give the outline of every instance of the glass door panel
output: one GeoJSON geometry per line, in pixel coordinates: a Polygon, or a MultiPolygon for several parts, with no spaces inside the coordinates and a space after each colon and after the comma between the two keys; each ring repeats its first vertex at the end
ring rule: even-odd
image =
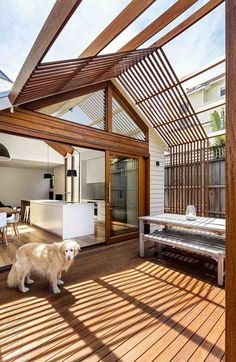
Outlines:
{"type": "Polygon", "coordinates": [[[110,172],[109,195],[110,225],[110,237],[118,236],[138,231],[139,201],[139,160],[134,158],[123,156],[112,155],[110,158],[110,172]]]}

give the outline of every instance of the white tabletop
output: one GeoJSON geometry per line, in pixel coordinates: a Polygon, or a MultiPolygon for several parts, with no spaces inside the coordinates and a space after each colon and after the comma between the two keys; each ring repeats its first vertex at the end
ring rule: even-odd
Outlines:
{"type": "Polygon", "coordinates": [[[139,219],[145,222],[167,226],[174,226],[183,227],[191,229],[200,230],[208,232],[213,232],[223,234],[225,233],[225,219],[221,219],[206,217],[198,217],[193,221],[187,220],[185,215],[179,214],[174,214],[167,213],[154,216],[148,216],[140,217],[139,219]]]}

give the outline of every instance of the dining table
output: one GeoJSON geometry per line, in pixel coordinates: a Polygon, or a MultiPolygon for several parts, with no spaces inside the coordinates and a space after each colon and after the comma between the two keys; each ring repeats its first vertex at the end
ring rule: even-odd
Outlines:
{"type": "Polygon", "coordinates": [[[0,207],[0,213],[6,213],[8,218],[10,216],[11,216],[15,214],[19,214],[20,212],[20,210],[16,210],[12,208],[8,207],[0,207]]]}

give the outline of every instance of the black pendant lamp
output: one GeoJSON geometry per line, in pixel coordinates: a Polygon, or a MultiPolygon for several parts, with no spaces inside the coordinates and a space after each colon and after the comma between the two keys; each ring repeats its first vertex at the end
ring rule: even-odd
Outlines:
{"type": "Polygon", "coordinates": [[[51,179],[52,178],[52,174],[50,173],[44,173],[44,179],[51,179]]]}
{"type": "MultiPolygon", "coordinates": [[[[73,153],[71,156],[72,161],[71,162],[71,168],[67,170],[66,174],[68,178],[69,177],[77,177],[77,171],[74,167],[74,161],[73,163],[74,157],[73,153]]],[[[78,156],[79,154],[78,150],[74,149],[74,153],[76,150],[77,154],[78,156]]]]}
{"type": "Polygon", "coordinates": [[[52,178],[52,174],[49,170],[49,146],[47,146],[47,172],[44,173],[44,179],[50,179],[52,178]]]}
{"type": "Polygon", "coordinates": [[[67,172],[67,177],[77,177],[77,171],[74,169],[68,169],[67,172]]]}
{"type": "Polygon", "coordinates": [[[0,161],[10,161],[11,159],[9,152],[6,147],[2,144],[0,142],[0,161]]]}

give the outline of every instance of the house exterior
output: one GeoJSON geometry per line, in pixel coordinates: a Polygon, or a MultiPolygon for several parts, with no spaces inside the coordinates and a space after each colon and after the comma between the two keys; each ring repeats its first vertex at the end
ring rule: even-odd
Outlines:
{"type": "MultiPolygon", "coordinates": [[[[206,106],[210,107],[215,103],[220,101],[225,102],[225,74],[223,73],[191,88],[187,88],[186,92],[189,99],[195,110],[206,106]]],[[[223,124],[223,120],[225,117],[225,106],[223,105],[199,114],[198,116],[205,130],[208,135],[213,132],[211,121],[211,115],[215,110],[219,113],[222,118],[222,126],[223,124]]]]}
{"type": "MultiPolygon", "coordinates": [[[[14,135],[31,137],[47,141],[53,141],[52,145],[60,148],[60,142],[73,146],[90,148],[94,150],[105,152],[106,164],[106,180],[105,185],[106,215],[105,220],[106,228],[109,229],[111,224],[109,220],[111,217],[108,199],[111,192],[118,206],[122,201],[118,196],[123,193],[121,177],[119,184],[112,187],[112,171],[108,169],[113,156],[125,157],[129,160],[138,160],[137,201],[133,202],[135,198],[134,191],[126,191],[131,194],[127,196],[127,216],[128,224],[138,225],[138,217],[148,213],[152,215],[164,212],[164,152],[167,146],[158,134],[151,126],[144,114],[134,103],[132,99],[118,81],[114,80],[96,86],[78,97],[72,97],[66,101],[53,103],[47,107],[38,107],[33,111],[29,111],[18,108],[10,109],[6,106],[2,113],[1,133],[6,131],[14,135]],[[133,207],[138,209],[135,221],[133,207]],[[59,134],[56,129],[63,129],[59,134]],[[120,191],[115,189],[119,187],[120,191]],[[50,129],[46,126],[50,125],[50,129]]],[[[76,181],[65,176],[65,195],[68,191],[71,193],[70,198],[65,200],[70,202],[76,198],[73,193],[78,192],[76,181]]],[[[131,232],[124,235],[116,235],[110,236],[108,229],[104,241],[109,242],[129,239],[137,236],[137,232],[131,232]]],[[[66,171],[71,166],[69,158],[66,162],[66,171]]],[[[129,176],[131,182],[135,186],[134,176],[129,176]]],[[[118,209],[113,214],[116,219],[120,212],[118,209]]],[[[7,93],[3,100],[7,98],[7,93]]]]}

